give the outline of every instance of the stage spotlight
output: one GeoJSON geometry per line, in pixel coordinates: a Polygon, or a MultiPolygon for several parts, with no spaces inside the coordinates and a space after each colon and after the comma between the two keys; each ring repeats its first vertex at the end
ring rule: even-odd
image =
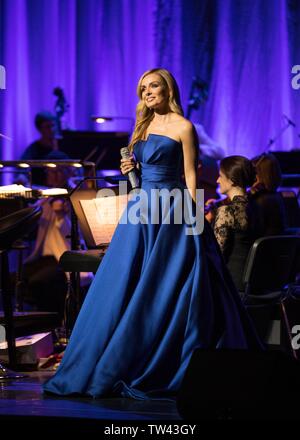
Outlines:
{"type": "Polygon", "coordinates": [[[52,163],[47,163],[46,166],[50,168],[56,168],[56,164],[52,163]]]}
{"type": "Polygon", "coordinates": [[[101,116],[92,116],[91,119],[95,122],[100,124],[103,123],[110,121],[111,121],[116,118],[101,116]]]}
{"type": "Polygon", "coordinates": [[[132,117],[120,116],[104,116],[100,115],[94,116],[96,115],[92,116],[91,115],[91,120],[99,124],[103,124],[104,123],[113,121],[113,122],[122,120],[125,121],[129,121],[130,123],[130,130],[131,130],[134,124],[134,120],[132,117]]]}
{"type": "Polygon", "coordinates": [[[29,164],[25,163],[20,163],[17,165],[21,168],[28,168],[31,166],[29,164]]]}

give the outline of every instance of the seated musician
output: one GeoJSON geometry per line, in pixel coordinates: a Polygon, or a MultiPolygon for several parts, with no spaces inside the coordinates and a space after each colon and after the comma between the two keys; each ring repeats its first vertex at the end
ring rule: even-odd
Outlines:
{"type": "MultiPolygon", "coordinates": [[[[55,116],[51,113],[46,111],[38,113],[35,117],[35,126],[40,134],[40,138],[29,145],[23,153],[20,160],[43,160],[48,159],[49,154],[58,150],[59,148],[58,141],[55,137],[55,116]]],[[[45,186],[46,182],[46,176],[43,168],[32,168],[32,184],[35,185],[45,186]]],[[[18,180],[21,183],[25,184],[28,182],[22,181],[19,177],[18,180]]],[[[69,158],[65,154],[63,158],[69,158]]]]}
{"type": "MultiPolygon", "coordinates": [[[[66,275],[60,267],[58,263],[61,256],[65,251],[70,250],[70,242],[71,226],[69,200],[56,195],[56,197],[40,199],[38,202],[42,207],[42,215],[39,221],[37,236],[35,241],[33,250],[25,262],[23,273],[23,280],[25,284],[24,301],[40,311],[53,311],[58,313],[60,318],[63,319],[64,311],[65,298],[67,291],[67,279],[66,275]]],[[[69,189],[72,185],[69,183],[73,173],[73,168],[66,166],[58,166],[55,168],[46,168],[45,183],[48,187],[69,189]]],[[[91,274],[84,272],[81,276],[82,286],[91,282],[91,274]]],[[[61,152],[57,151],[52,151],[48,157],[50,160],[61,159],[61,152]]]]}
{"type": "Polygon", "coordinates": [[[261,217],[260,212],[256,204],[252,202],[246,191],[248,187],[252,186],[255,180],[255,170],[251,162],[246,158],[242,156],[230,156],[223,159],[220,164],[220,170],[219,177],[217,181],[220,186],[220,192],[227,196],[227,203],[217,209],[214,224],[214,232],[230,272],[238,290],[243,291],[242,276],[248,253],[254,241],[262,235],[261,217]]]}
{"type": "MultiPolygon", "coordinates": [[[[42,215],[39,221],[37,234],[33,250],[25,262],[23,270],[23,280],[25,284],[24,301],[37,309],[41,311],[53,311],[58,312],[60,317],[63,318],[65,296],[67,291],[67,277],[58,264],[59,259],[63,252],[70,249],[70,245],[68,237],[70,235],[71,227],[69,208],[67,199],[55,197],[41,199],[37,202],[42,208],[42,215]]],[[[45,183],[48,187],[61,188],[66,188],[68,185],[68,178],[70,174],[68,167],[57,167],[55,168],[47,168],[45,174],[45,183]]],[[[52,154],[52,160],[60,157],[56,154],[52,154]]]]}
{"type": "Polygon", "coordinates": [[[264,235],[266,236],[283,234],[286,227],[286,212],[283,197],[277,190],[281,182],[281,171],[279,162],[273,154],[269,153],[257,157],[252,160],[256,170],[256,180],[251,189],[251,194],[254,201],[259,205],[262,212],[264,235]]]}

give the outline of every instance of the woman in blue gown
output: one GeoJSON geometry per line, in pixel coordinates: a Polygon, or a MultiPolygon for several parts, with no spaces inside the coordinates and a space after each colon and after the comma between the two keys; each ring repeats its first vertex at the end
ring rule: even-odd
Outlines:
{"type": "MultiPolygon", "coordinates": [[[[95,397],[114,395],[142,398],[177,393],[194,348],[224,348],[255,349],[260,346],[231,279],[210,226],[205,221],[203,233],[187,234],[185,221],[180,223],[174,220],[175,211],[182,210],[178,196],[171,199],[169,211],[173,216],[169,223],[163,221],[165,214],[161,203],[148,207],[148,214],[158,214],[159,221],[119,222],[109,247],[90,288],[79,314],[63,359],[55,375],[44,384],[44,391],[58,395],[83,394],[95,397]]],[[[138,84],[137,121],[129,148],[134,152],[135,159],[121,159],[121,170],[124,175],[130,172],[137,162],[140,169],[141,188],[147,196],[154,189],[185,191],[181,179],[183,169],[187,189],[190,199],[196,200],[196,182],[197,148],[192,124],[182,116],[178,87],[172,75],[166,69],[153,69],[143,74],[138,84]]],[[[134,201],[130,201],[124,214],[129,217],[128,212],[134,201]]]]}

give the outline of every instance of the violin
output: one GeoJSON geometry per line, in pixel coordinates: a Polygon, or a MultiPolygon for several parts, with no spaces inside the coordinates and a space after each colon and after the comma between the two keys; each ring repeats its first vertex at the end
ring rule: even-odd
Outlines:
{"type": "Polygon", "coordinates": [[[205,215],[206,215],[211,212],[215,212],[220,206],[226,205],[230,203],[230,200],[227,196],[226,198],[218,199],[214,200],[214,199],[207,200],[209,201],[205,203],[204,210],[205,215]]]}

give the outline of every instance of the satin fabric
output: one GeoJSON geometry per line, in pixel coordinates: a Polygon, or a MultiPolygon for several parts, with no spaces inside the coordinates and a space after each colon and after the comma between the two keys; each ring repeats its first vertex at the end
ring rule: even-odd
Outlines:
{"type": "MultiPolygon", "coordinates": [[[[119,224],[87,295],[77,320],[62,362],[54,376],[44,384],[44,391],[60,395],[83,394],[99,397],[113,395],[129,396],[140,399],[176,394],[182,380],[194,348],[258,348],[259,344],[227,270],[210,225],[206,223],[202,235],[186,235],[186,224],[163,224],[165,213],[160,203],[158,209],[160,218],[158,223],[119,224]]],[[[180,180],[183,159],[182,144],[166,136],[151,134],[146,141],[139,141],[135,147],[135,155],[141,166],[141,186],[149,196],[152,188],[185,189],[180,180]]],[[[179,200],[175,197],[170,208],[171,214],[179,200]]],[[[128,214],[128,208],[124,213],[123,220],[128,214]]],[[[134,202],[129,202],[128,207],[132,207],[134,202]]]]}

